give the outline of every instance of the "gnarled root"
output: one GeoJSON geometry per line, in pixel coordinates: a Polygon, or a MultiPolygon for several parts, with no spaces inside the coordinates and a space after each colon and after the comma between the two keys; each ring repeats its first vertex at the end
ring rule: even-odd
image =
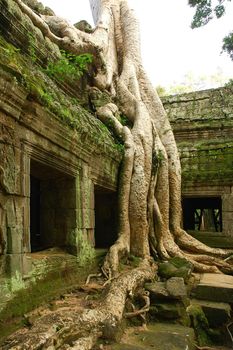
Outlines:
{"type": "Polygon", "coordinates": [[[145,282],[154,278],[156,271],[156,265],[149,259],[141,262],[138,267],[130,271],[120,274],[117,278],[113,280],[104,299],[96,309],[85,309],[81,314],[79,309],[73,309],[53,312],[38,319],[30,329],[24,329],[17,332],[7,339],[2,346],[2,350],[8,350],[14,348],[18,350],[36,350],[49,348],[54,349],[60,348],[69,349],[87,350],[92,348],[97,339],[102,336],[113,338],[123,318],[126,300],[129,296],[133,297],[139,288],[143,286],[145,282]]]}

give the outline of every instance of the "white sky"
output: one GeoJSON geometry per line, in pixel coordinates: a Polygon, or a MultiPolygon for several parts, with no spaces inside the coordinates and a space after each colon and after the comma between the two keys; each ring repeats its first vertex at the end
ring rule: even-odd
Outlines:
{"type": "MultiPolygon", "coordinates": [[[[233,2],[229,2],[227,14],[218,20],[214,20],[204,27],[198,29],[192,30],[190,26],[194,10],[187,5],[188,0],[129,0],[130,5],[135,8],[140,24],[141,30],[142,56],[145,68],[153,84],[156,85],[168,86],[172,84],[181,82],[184,75],[189,72],[193,72],[193,76],[208,75],[216,73],[219,69],[229,78],[233,78],[233,61],[225,54],[220,55],[223,36],[233,30],[233,2]]],[[[89,0],[68,0],[64,1],[50,0],[42,0],[43,4],[47,5],[55,11],[57,15],[67,18],[70,22],[75,23],[82,19],[86,20],[93,25],[92,17],[89,5],[89,0]]]]}

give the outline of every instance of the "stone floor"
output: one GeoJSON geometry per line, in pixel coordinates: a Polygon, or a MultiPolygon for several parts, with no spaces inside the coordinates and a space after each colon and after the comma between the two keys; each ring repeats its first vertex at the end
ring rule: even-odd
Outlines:
{"type": "Polygon", "coordinates": [[[148,349],[165,350],[194,350],[195,348],[194,333],[193,329],[176,324],[156,323],[150,325],[145,329],[131,329],[123,338],[121,344],[115,345],[110,348],[113,350],[144,350],[148,349]]]}

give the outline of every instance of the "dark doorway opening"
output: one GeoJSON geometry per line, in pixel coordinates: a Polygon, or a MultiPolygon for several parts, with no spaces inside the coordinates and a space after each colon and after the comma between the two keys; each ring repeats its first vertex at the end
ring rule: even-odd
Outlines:
{"type": "Polygon", "coordinates": [[[58,170],[31,159],[30,188],[30,240],[31,252],[38,251],[53,247],[58,247],[62,248],[67,246],[67,238],[68,232],[72,231],[76,226],[76,204],[75,179],[72,177],[58,170]]]}
{"type": "Polygon", "coordinates": [[[107,248],[111,246],[115,242],[117,238],[117,231],[118,227],[117,222],[117,195],[115,192],[109,191],[95,185],[95,248],[107,248]]]}
{"type": "Polygon", "coordinates": [[[183,225],[185,230],[205,231],[209,231],[222,232],[222,206],[221,197],[186,197],[188,198],[183,198],[182,202],[183,212],[183,225]]]}

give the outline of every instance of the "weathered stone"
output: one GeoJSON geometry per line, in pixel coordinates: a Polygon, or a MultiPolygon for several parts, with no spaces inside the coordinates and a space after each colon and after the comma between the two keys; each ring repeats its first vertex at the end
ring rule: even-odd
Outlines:
{"type": "MultiPolygon", "coordinates": [[[[222,230],[226,235],[233,236],[233,230],[232,211],[232,202],[230,199],[232,185],[233,171],[233,144],[232,139],[233,133],[232,110],[232,87],[225,87],[212,90],[208,90],[183,94],[175,96],[170,96],[162,98],[163,104],[168,115],[174,132],[180,154],[182,173],[182,191],[184,196],[193,197],[222,197],[222,230]],[[230,217],[224,214],[229,213],[230,217]],[[229,196],[229,200],[225,197],[229,196]]],[[[191,230],[195,227],[189,227],[191,230]]]]}
{"type": "Polygon", "coordinates": [[[122,344],[118,344],[116,345],[112,345],[111,348],[113,350],[145,350],[145,347],[135,346],[137,345],[122,344]]]}
{"type": "Polygon", "coordinates": [[[224,248],[229,249],[233,248],[233,237],[225,235],[225,233],[226,235],[228,230],[226,229],[230,223],[232,221],[232,226],[229,227],[233,227],[233,220],[226,221],[223,220],[224,225],[224,236],[223,234],[219,234],[219,232],[207,232],[193,231],[189,231],[190,234],[197,239],[203,243],[211,247],[218,248],[224,248]]]}
{"type": "MultiPolygon", "coordinates": [[[[76,232],[80,229],[93,245],[95,220],[94,215],[94,203],[95,191],[94,184],[108,191],[115,191],[118,179],[118,168],[122,154],[115,146],[115,141],[106,128],[85,109],[71,99],[68,107],[61,106],[61,100],[65,101],[69,98],[61,88],[56,87],[50,79],[34,66],[33,62],[21,63],[21,52],[12,46],[12,53],[15,62],[14,69],[8,66],[8,60],[2,60],[1,54],[0,87],[1,92],[0,105],[0,202],[0,253],[17,254],[55,246],[64,247],[78,255],[77,238],[76,232]],[[50,95],[49,86],[53,91],[53,100],[59,110],[48,110],[43,107],[34,94],[26,101],[28,93],[20,84],[21,78],[19,71],[27,71],[26,77],[36,74],[39,92],[41,85],[46,86],[46,94],[50,95]],[[60,110],[75,110],[76,116],[72,117],[76,124],[71,128],[67,120],[58,118],[60,110]],[[32,178],[35,178],[40,188],[36,195],[32,194],[32,178]],[[33,211],[30,207],[30,203],[37,206],[33,211]]],[[[29,19],[21,14],[17,4],[13,4],[20,14],[16,16],[14,25],[25,34],[15,40],[20,47],[29,47],[28,31],[35,48],[38,61],[43,56],[44,62],[48,59],[47,55],[50,51],[53,57],[57,56],[56,48],[51,43],[29,19]],[[50,46],[46,54],[41,52],[44,48],[50,46]]],[[[13,8],[10,7],[0,14],[0,20],[4,20],[6,14],[11,19],[13,8]]],[[[12,28],[9,26],[6,38],[14,38],[16,34],[11,33],[12,28]]],[[[30,5],[40,8],[41,4],[36,1],[32,0],[30,5]]]]}
{"type": "Polygon", "coordinates": [[[85,20],[82,20],[78,22],[73,25],[78,29],[87,33],[92,33],[93,31],[93,30],[90,24],[85,20]]]}
{"type": "Polygon", "coordinates": [[[222,197],[222,208],[223,212],[233,212],[233,194],[224,194],[222,197]]]}
{"type": "Polygon", "coordinates": [[[50,7],[46,6],[45,7],[43,12],[45,13],[43,13],[44,15],[53,16],[55,15],[55,13],[50,7]]]}
{"type": "Polygon", "coordinates": [[[220,274],[214,274],[204,273],[201,277],[199,282],[196,287],[192,292],[192,294],[195,298],[203,300],[207,300],[219,302],[233,303],[233,276],[224,275],[220,274]]]}
{"type": "Polygon", "coordinates": [[[170,259],[168,262],[160,263],[158,269],[158,274],[162,277],[167,279],[173,277],[180,277],[184,278],[185,281],[189,277],[190,277],[192,270],[193,269],[192,264],[185,259],[177,257],[170,259]]]}
{"type": "Polygon", "coordinates": [[[145,287],[150,293],[150,298],[156,302],[159,299],[183,299],[187,298],[187,291],[184,283],[184,279],[181,277],[173,277],[164,282],[155,282],[146,284],[145,287]]]}
{"type": "Polygon", "coordinates": [[[192,304],[188,306],[187,311],[188,315],[190,316],[191,324],[195,332],[196,337],[197,339],[198,345],[203,346],[210,344],[209,327],[208,321],[200,305],[196,305],[192,304]]]}
{"type": "Polygon", "coordinates": [[[159,276],[163,277],[164,278],[169,278],[175,275],[177,271],[177,268],[173,265],[168,262],[163,262],[165,263],[160,263],[158,267],[158,272],[159,276]]]}
{"type": "Polygon", "coordinates": [[[96,109],[102,106],[103,106],[108,103],[112,102],[110,94],[107,91],[103,92],[98,89],[99,88],[94,87],[90,89],[89,95],[90,99],[94,110],[95,109],[96,109]]]}
{"type": "Polygon", "coordinates": [[[168,297],[169,295],[169,294],[166,288],[165,282],[156,282],[152,283],[148,283],[145,285],[146,291],[147,289],[150,293],[150,297],[151,299],[156,301],[158,299],[163,299],[168,297]]]}
{"type": "Polygon", "coordinates": [[[160,319],[169,320],[181,318],[185,313],[185,308],[183,303],[182,302],[174,301],[158,301],[155,305],[155,306],[157,310],[156,317],[160,319]]]}
{"type": "Polygon", "coordinates": [[[231,307],[229,304],[225,303],[217,302],[213,302],[202,300],[196,300],[192,299],[191,304],[198,305],[200,305],[207,319],[210,326],[211,327],[217,327],[221,326],[225,323],[228,322],[231,316],[231,307]]]}
{"type": "Polygon", "coordinates": [[[150,349],[169,350],[195,350],[194,334],[193,329],[174,324],[167,324],[157,323],[148,326],[148,331],[136,331],[129,335],[127,335],[126,339],[123,338],[123,344],[113,345],[111,348],[114,350],[139,350],[143,349],[146,350],[150,349]]]}
{"type": "Polygon", "coordinates": [[[187,292],[186,287],[184,283],[184,279],[181,277],[172,277],[166,281],[166,288],[168,292],[170,297],[176,298],[179,299],[183,299],[187,297],[187,292]]]}

